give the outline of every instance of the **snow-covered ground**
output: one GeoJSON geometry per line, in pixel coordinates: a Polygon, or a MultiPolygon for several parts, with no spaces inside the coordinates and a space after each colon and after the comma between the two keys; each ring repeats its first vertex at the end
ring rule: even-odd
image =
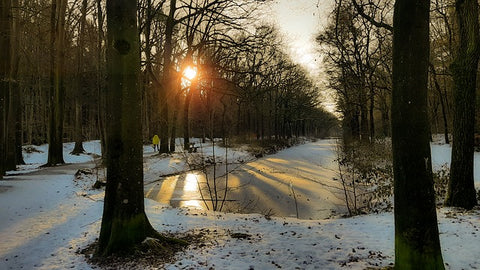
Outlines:
{"type": "MultiPolygon", "coordinates": [[[[431,144],[432,166],[434,170],[439,170],[443,166],[450,167],[451,153],[452,149],[450,145],[443,143],[443,139],[441,139],[431,144]]],[[[480,187],[480,152],[474,152],[474,173],[475,185],[478,190],[480,187]]]]}
{"type": "MultiPolygon", "coordinates": [[[[294,218],[268,217],[258,214],[241,214],[221,213],[189,208],[175,208],[146,198],[146,210],[152,224],[159,232],[197,232],[209,236],[203,247],[192,247],[177,255],[176,261],[169,265],[151,267],[154,269],[321,269],[364,269],[369,266],[393,264],[393,244],[394,238],[393,217],[391,213],[361,216],[345,219],[298,220],[294,218]],[[232,238],[233,233],[242,233],[245,239],[232,238]]],[[[95,240],[99,233],[104,191],[90,189],[91,184],[100,176],[94,168],[92,155],[70,156],[74,144],[65,144],[65,161],[72,164],[51,168],[37,168],[46,161],[46,146],[34,147],[43,152],[33,152],[24,156],[29,165],[24,166],[18,171],[9,173],[0,183],[0,269],[93,269],[78,251],[95,240]],[[87,169],[91,174],[74,175],[79,169],[87,169]]],[[[448,269],[474,269],[480,267],[479,247],[480,210],[464,212],[449,208],[438,210],[440,234],[444,259],[448,269]]],[[[328,158],[329,150],[310,144],[291,148],[255,162],[266,168],[275,160],[290,160],[281,164],[282,171],[291,171],[314,178],[314,172],[298,172],[298,160],[316,157],[311,163],[319,163],[319,157],[328,158]]],[[[155,155],[150,147],[145,146],[145,182],[154,182],[163,175],[188,169],[188,165],[177,154],[166,156],[155,155]]],[[[434,168],[449,161],[449,146],[434,144],[432,148],[434,168]]],[[[232,152],[231,160],[250,160],[250,156],[240,149],[232,152]]],[[[84,145],[88,152],[97,154],[101,151],[98,142],[88,142],[84,145]]],[[[479,180],[480,156],[476,152],[476,184],[479,180]]],[[[279,173],[280,167],[274,167],[270,173],[279,173]]],[[[199,150],[210,151],[209,145],[199,150]]]]}

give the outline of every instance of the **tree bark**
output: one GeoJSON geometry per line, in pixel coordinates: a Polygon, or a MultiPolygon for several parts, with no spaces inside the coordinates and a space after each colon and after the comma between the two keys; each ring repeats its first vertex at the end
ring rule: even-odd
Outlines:
{"type": "Polygon", "coordinates": [[[75,143],[74,148],[71,153],[76,155],[80,154],[85,153],[83,146],[82,121],[82,105],[81,98],[83,89],[84,71],[84,64],[83,55],[85,35],[85,29],[87,8],[88,0],[83,0],[82,3],[81,14],[78,39],[77,58],[77,87],[75,95],[75,113],[74,134],[73,134],[75,143]]]}
{"type": "Polygon", "coordinates": [[[181,86],[180,83],[181,83],[179,79],[177,79],[175,84],[178,88],[176,91],[174,99],[174,104],[172,120],[172,126],[170,140],[170,149],[171,153],[176,151],[176,146],[175,142],[176,140],[178,113],[178,108],[180,104],[180,94],[181,94],[180,90],[181,86]]]}
{"type": "Polygon", "coordinates": [[[97,119],[98,123],[98,131],[100,135],[101,143],[102,160],[105,161],[107,156],[106,135],[106,115],[105,117],[106,100],[105,102],[106,97],[104,89],[104,80],[103,76],[104,72],[104,55],[102,52],[104,37],[103,24],[104,26],[104,19],[102,5],[102,0],[97,0],[97,14],[98,28],[97,39],[98,37],[97,52],[97,92],[99,99],[97,106],[98,114],[97,119]]]}
{"type": "MultiPolygon", "coordinates": [[[[373,85],[370,85],[373,83],[370,83],[369,90],[370,90],[369,95],[369,121],[370,127],[369,125],[370,137],[370,141],[372,144],[375,140],[375,121],[374,117],[375,97],[375,90],[373,85]]],[[[370,80],[371,82],[371,77],[370,80]]]]}
{"type": "Polygon", "coordinates": [[[394,11],[393,68],[392,117],[392,141],[393,147],[394,181],[395,248],[395,269],[444,269],[443,260],[440,247],[433,184],[430,145],[430,129],[427,106],[427,94],[429,47],[429,0],[396,0],[394,11]]]}
{"type": "Polygon", "coordinates": [[[183,126],[184,144],[184,151],[189,151],[190,147],[190,143],[189,139],[190,139],[189,118],[189,109],[193,92],[195,89],[193,82],[189,90],[186,94],[186,96],[184,104],[184,108],[183,117],[184,117],[183,122],[184,128],[183,126]]]}
{"type": "Polygon", "coordinates": [[[163,59],[163,65],[164,63],[163,72],[162,85],[159,93],[161,105],[160,126],[160,153],[165,153],[169,152],[168,130],[169,126],[168,115],[168,103],[167,98],[172,86],[172,62],[171,58],[172,56],[173,46],[172,42],[174,26],[175,24],[176,0],[170,0],[170,9],[168,17],[166,22],[165,39],[163,59]]]}
{"type": "Polygon", "coordinates": [[[453,91],[454,101],[454,111],[453,134],[452,153],[450,173],[450,178],[446,201],[446,205],[461,207],[468,209],[473,208],[477,203],[473,174],[474,168],[474,137],[475,115],[476,89],[477,72],[479,55],[479,37],[478,4],[477,0],[457,0],[455,9],[459,38],[456,57],[451,66],[453,77],[454,87],[453,91]]]}
{"type": "Polygon", "coordinates": [[[50,83],[50,106],[49,129],[49,141],[48,160],[46,166],[52,166],[64,163],[63,156],[63,129],[64,107],[65,90],[64,79],[65,43],[65,16],[67,1],[65,0],[52,0],[51,29],[51,44],[50,83]]]}
{"type": "Polygon", "coordinates": [[[6,108],[6,100],[10,85],[11,67],[11,21],[12,19],[11,0],[1,0],[0,5],[0,48],[2,48],[0,51],[0,179],[2,179],[5,172],[5,151],[6,129],[6,117],[7,113],[6,108]]]}
{"type": "Polygon", "coordinates": [[[154,232],[144,211],[143,170],[143,154],[141,120],[141,100],[139,39],[136,12],[138,4],[136,0],[107,0],[107,75],[107,145],[108,149],[107,164],[107,183],[104,204],[104,209],[97,253],[98,256],[106,256],[120,251],[131,250],[134,245],[139,243],[154,232]]]}
{"type": "Polygon", "coordinates": [[[9,82],[8,97],[6,100],[7,113],[6,120],[5,132],[6,136],[5,145],[5,168],[7,171],[16,169],[17,161],[16,163],[17,153],[16,132],[17,122],[18,118],[16,114],[20,105],[18,101],[20,96],[18,92],[19,91],[18,84],[14,75],[16,68],[16,56],[15,49],[16,51],[15,42],[15,33],[13,27],[13,9],[11,9],[10,14],[11,17],[9,22],[10,32],[11,37],[10,38],[10,59],[10,67],[9,82]]]}
{"type": "MultiPolygon", "coordinates": [[[[150,83],[153,79],[149,77],[151,77],[154,71],[153,70],[151,32],[153,16],[152,7],[152,0],[147,0],[146,4],[144,28],[145,48],[144,50],[145,58],[145,69],[143,77],[143,101],[144,105],[143,107],[144,121],[145,125],[143,126],[144,132],[144,137],[148,138],[152,138],[154,134],[151,127],[151,119],[154,113],[150,106],[149,98],[152,93],[150,83]]],[[[154,102],[158,102],[158,100],[154,98],[154,102]]],[[[155,132],[157,130],[153,129],[155,132]]]]}
{"type": "Polygon", "coordinates": [[[23,115],[22,102],[22,98],[21,91],[18,80],[18,76],[20,57],[18,50],[20,46],[20,34],[22,33],[20,28],[21,26],[19,21],[20,19],[19,4],[19,0],[13,0],[12,4],[14,8],[12,11],[13,16],[12,23],[12,31],[13,35],[12,40],[12,73],[13,83],[12,87],[15,111],[15,155],[16,155],[15,159],[16,165],[23,165],[25,164],[22,153],[23,135],[22,121],[23,115]]]}
{"type": "MultiPolygon", "coordinates": [[[[6,147],[5,156],[5,169],[8,171],[16,169],[16,138],[15,134],[16,120],[16,115],[15,117],[16,110],[15,105],[18,105],[15,100],[16,96],[14,91],[18,91],[18,88],[14,89],[14,84],[13,78],[10,73],[9,90],[7,101],[8,105],[7,104],[6,131],[6,136],[5,149],[6,147]]],[[[12,50],[10,54],[13,54],[12,50]]]]}
{"type": "Polygon", "coordinates": [[[369,131],[368,114],[367,103],[367,99],[363,98],[362,97],[362,102],[361,100],[362,105],[360,105],[360,138],[361,142],[365,143],[369,143],[370,142],[369,135],[370,135],[369,131]]]}

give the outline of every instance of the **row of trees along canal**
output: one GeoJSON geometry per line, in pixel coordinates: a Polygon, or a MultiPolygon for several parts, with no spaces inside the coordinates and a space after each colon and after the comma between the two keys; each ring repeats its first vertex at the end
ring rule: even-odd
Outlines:
{"type": "Polygon", "coordinates": [[[337,94],[337,105],[342,115],[344,141],[347,145],[361,141],[369,144],[377,137],[392,136],[395,186],[395,269],[444,269],[439,244],[432,176],[429,142],[432,133],[444,133],[445,141],[449,143],[449,133],[453,134],[452,159],[446,205],[463,207],[469,209],[477,205],[473,174],[474,132],[480,132],[479,120],[474,117],[480,113],[475,108],[478,101],[476,97],[479,48],[478,2],[474,0],[386,0],[336,0],[328,27],[318,35],[317,40],[325,54],[330,86],[337,94]]]}
{"type": "MultiPolygon", "coordinates": [[[[104,22],[102,2],[56,0],[51,2],[2,0],[1,11],[2,36],[1,95],[2,103],[0,152],[11,158],[9,148],[26,139],[43,141],[48,132],[51,145],[76,134],[94,137],[108,137],[108,174],[104,213],[98,255],[106,255],[121,249],[127,249],[147,236],[156,236],[144,213],[141,161],[141,137],[148,138],[158,129],[162,132],[163,151],[169,151],[168,138],[178,117],[181,100],[196,97],[201,126],[192,131],[213,136],[225,136],[234,132],[259,138],[274,136],[285,137],[315,131],[321,121],[332,117],[316,107],[317,100],[316,92],[302,69],[288,61],[276,42],[276,31],[269,26],[247,27],[245,23],[254,12],[255,1],[182,1],[177,7],[177,1],[107,1],[108,39],[104,39],[104,22]],[[185,65],[196,65],[198,77],[185,89],[180,75],[185,65]],[[72,95],[78,110],[63,111],[65,96],[72,95]],[[63,129],[63,115],[68,124],[79,123],[76,130],[63,129]],[[20,124],[10,128],[11,122],[24,124],[31,131],[18,132],[20,124]],[[105,74],[108,78],[107,96],[103,95],[105,74]],[[22,103],[15,91],[24,91],[22,103]],[[48,126],[34,123],[51,119],[48,126]],[[13,130],[22,136],[7,136],[13,130]],[[107,66],[103,59],[107,48],[107,66]]],[[[478,2],[456,0],[454,6],[436,1],[432,12],[428,0],[396,0],[392,27],[390,23],[392,3],[388,1],[336,1],[334,24],[318,40],[332,48],[329,55],[332,87],[339,92],[339,106],[342,110],[346,138],[355,140],[375,137],[375,110],[380,111],[384,135],[389,134],[386,125],[391,111],[394,154],[395,191],[396,265],[399,269],[416,269],[419,265],[429,269],[443,269],[436,222],[429,146],[431,116],[427,110],[427,86],[430,79],[443,113],[447,116],[449,87],[453,88],[454,137],[452,169],[449,203],[471,208],[470,201],[473,165],[473,121],[467,114],[473,115],[478,55],[478,2]],[[437,48],[430,50],[429,25],[442,38],[446,28],[449,50],[435,55],[437,48]],[[466,157],[464,170],[453,169],[460,156],[466,157]],[[459,175],[463,180],[458,183],[452,180],[459,175]],[[392,99],[391,108],[387,101],[390,94],[392,99]]],[[[49,164],[63,163],[61,157],[49,157],[49,164]]],[[[446,128],[449,117],[442,117],[446,128]]]]}
{"type": "MultiPolygon", "coordinates": [[[[365,1],[337,0],[327,28],[317,36],[317,41],[326,57],[325,64],[329,78],[329,84],[331,89],[335,90],[337,99],[336,103],[343,116],[343,125],[345,139],[360,138],[367,141],[371,138],[390,136],[390,125],[391,108],[390,104],[392,85],[392,29],[391,22],[392,18],[393,0],[385,1],[365,1]]],[[[456,25],[455,0],[436,0],[432,2],[430,17],[430,35],[431,49],[429,61],[428,102],[429,117],[433,133],[438,134],[443,133],[447,144],[450,141],[454,123],[454,70],[452,64],[458,54],[456,45],[460,40],[460,33],[455,30],[456,25]]],[[[478,106],[470,116],[476,116],[475,132],[480,134],[480,110],[478,106]]],[[[480,103],[480,97],[476,97],[476,103],[480,103]]],[[[473,105],[474,98],[467,103],[473,105]]]]}
{"type": "MultiPolygon", "coordinates": [[[[138,4],[137,15],[139,32],[141,63],[142,109],[142,137],[145,144],[155,133],[161,136],[160,152],[175,151],[174,137],[220,137],[233,136],[250,139],[281,138],[303,135],[324,136],[335,123],[334,117],[319,107],[319,91],[301,67],[293,63],[283,51],[277,30],[273,26],[256,24],[253,16],[258,16],[258,1],[252,0],[229,1],[219,0],[197,1],[140,0],[138,4]],[[197,76],[190,83],[181,78],[187,65],[197,70],[197,76]]],[[[74,152],[83,152],[82,140],[104,138],[106,125],[105,110],[106,66],[105,1],[83,0],[72,1],[58,0],[10,0],[5,2],[4,11],[9,12],[11,28],[5,27],[5,43],[2,47],[2,59],[7,60],[2,90],[2,125],[6,124],[0,145],[6,152],[6,166],[2,170],[10,170],[22,162],[20,148],[22,144],[50,143],[49,164],[63,163],[61,143],[67,141],[77,142],[74,152]]]]}
{"type": "MultiPolygon", "coordinates": [[[[325,53],[330,85],[336,92],[337,105],[342,115],[343,136],[346,142],[358,141],[371,142],[374,138],[390,136],[390,117],[392,110],[390,103],[393,85],[391,76],[393,68],[392,55],[393,51],[392,42],[393,35],[392,18],[393,1],[381,1],[365,0],[361,1],[337,0],[329,24],[325,30],[318,35],[317,41],[325,53]]],[[[468,1],[436,0],[431,7],[429,24],[430,28],[429,40],[431,49],[428,61],[429,67],[428,82],[429,90],[427,94],[428,125],[433,127],[428,133],[444,132],[445,142],[449,143],[449,136],[453,135],[452,182],[448,201],[458,201],[454,204],[469,208],[477,203],[473,183],[474,132],[480,132],[480,119],[475,120],[475,115],[479,115],[480,111],[475,105],[479,102],[475,94],[477,90],[476,77],[478,58],[477,16],[465,10],[464,4],[473,10],[476,6],[468,1]]]]}

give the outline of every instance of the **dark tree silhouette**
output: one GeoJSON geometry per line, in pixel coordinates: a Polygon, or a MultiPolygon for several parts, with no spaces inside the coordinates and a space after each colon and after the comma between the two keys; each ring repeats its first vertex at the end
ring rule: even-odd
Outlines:
{"type": "Polygon", "coordinates": [[[65,93],[65,88],[64,77],[65,69],[64,65],[65,59],[65,17],[67,2],[66,0],[52,0],[50,28],[50,85],[50,97],[49,134],[48,138],[49,144],[48,157],[47,166],[52,166],[64,163],[63,154],[63,128],[65,93]]]}
{"type": "MultiPolygon", "coordinates": [[[[75,113],[74,134],[75,146],[71,153],[77,155],[85,152],[83,145],[82,124],[82,107],[81,94],[83,89],[82,84],[85,76],[80,76],[77,79],[77,85],[75,95],[75,113]]],[[[82,2],[80,22],[79,25],[79,30],[77,54],[77,73],[78,75],[82,74],[84,61],[83,52],[85,44],[85,29],[86,23],[87,7],[88,3],[87,0],[83,0],[82,2]]]]}
{"type": "Polygon", "coordinates": [[[455,59],[451,66],[453,75],[454,89],[453,88],[454,104],[453,140],[452,147],[452,157],[449,182],[446,205],[462,207],[468,209],[473,208],[477,203],[473,174],[474,162],[474,133],[475,119],[476,85],[479,55],[479,37],[478,4],[477,0],[456,0],[455,11],[459,38],[457,46],[455,59]]]}
{"type": "Polygon", "coordinates": [[[173,38],[175,22],[175,14],[177,9],[176,4],[176,0],[170,0],[170,8],[168,16],[166,20],[165,29],[165,39],[163,57],[163,69],[162,84],[160,92],[159,91],[161,105],[160,134],[160,153],[164,153],[169,152],[168,130],[169,126],[168,121],[168,105],[167,98],[168,94],[171,90],[172,86],[174,70],[174,64],[172,60],[173,44],[172,38],[173,38]]]}
{"type": "Polygon", "coordinates": [[[6,126],[5,119],[7,114],[6,109],[7,106],[6,99],[9,92],[11,69],[11,18],[12,20],[11,0],[2,0],[0,3],[0,71],[0,179],[2,178],[5,172],[5,154],[6,126]]]}
{"type": "Polygon", "coordinates": [[[430,128],[427,107],[427,96],[429,45],[429,0],[396,0],[394,14],[393,62],[392,120],[392,132],[394,175],[394,182],[395,247],[395,269],[444,269],[439,238],[433,184],[430,145],[430,128]]]}
{"type": "Polygon", "coordinates": [[[142,241],[147,237],[156,233],[150,224],[144,210],[143,175],[143,156],[141,120],[141,87],[139,83],[140,66],[139,41],[136,12],[137,0],[107,0],[107,7],[107,119],[107,183],[105,195],[104,208],[97,255],[102,256],[124,250],[128,250],[142,241]]]}

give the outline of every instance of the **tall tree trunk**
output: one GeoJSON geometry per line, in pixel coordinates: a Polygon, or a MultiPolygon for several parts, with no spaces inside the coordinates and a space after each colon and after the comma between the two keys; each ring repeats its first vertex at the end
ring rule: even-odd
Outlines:
{"type": "Polygon", "coordinates": [[[168,119],[168,102],[167,98],[173,84],[172,79],[172,73],[173,65],[171,57],[172,57],[173,46],[172,41],[175,22],[176,0],[170,0],[170,9],[168,17],[166,22],[165,39],[163,59],[164,66],[163,71],[162,86],[160,91],[161,112],[160,119],[161,117],[160,126],[160,153],[165,153],[169,152],[168,131],[169,126],[168,119]]]}
{"type": "Polygon", "coordinates": [[[0,5],[0,48],[2,48],[0,51],[0,180],[5,173],[5,162],[6,118],[7,113],[6,110],[6,99],[9,92],[9,84],[11,73],[11,21],[12,19],[11,0],[1,0],[0,5]]]}
{"type": "Polygon", "coordinates": [[[473,174],[474,166],[474,132],[475,118],[476,84],[479,54],[479,37],[478,4],[477,0],[457,0],[455,12],[456,16],[459,38],[456,57],[451,66],[453,77],[454,87],[453,91],[454,101],[454,113],[453,136],[451,166],[446,205],[462,207],[468,209],[473,208],[477,203],[473,174]]]}
{"type": "MultiPolygon", "coordinates": [[[[151,130],[151,120],[153,112],[152,108],[151,110],[149,99],[152,91],[151,92],[152,87],[150,86],[151,78],[150,78],[153,73],[152,54],[151,34],[152,20],[152,0],[147,0],[146,2],[147,6],[145,12],[144,36],[145,38],[145,69],[143,79],[143,86],[142,84],[143,92],[143,120],[145,124],[143,128],[144,128],[144,137],[149,138],[153,138],[154,134],[151,130]]],[[[154,99],[154,103],[159,101],[154,99]]]]}
{"type": "Polygon", "coordinates": [[[81,154],[86,152],[85,151],[83,145],[82,123],[82,106],[78,96],[75,101],[75,108],[74,139],[75,143],[74,148],[71,153],[72,154],[77,155],[81,154]]]}
{"type": "MultiPolygon", "coordinates": [[[[175,93],[174,104],[172,120],[172,126],[170,140],[170,150],[171,152],[175,152],[176,149],[175,140],[176,142],[178,114],[178,109],[180,102],[180,91],[177,91],[176,95],[175,93]]],[[[179,85],[180,83],[181,82],[177,82],[176,85],[179,85]]]]}
{"type": "Polygon", "coordinates": [[[8,98],[6,99],[7,105],[6,127],[5,158],[5,170],[16,170],[17,160],[16,162],[17,155],[16,130],[18,118],[17,114],[19,105],[19,89],[15,74],[18,69],[16,67],[16,42],[13,20],[13,8],[10,12],[11,17],[9,26],[11,35],[10,40],[11,44],[10,53],[11,60],[10,61],[11,66],[10,68],[9,85],[8,98]]]}
{"type": "Polygon", "coordinates": [[[361,102],[360,109],[360,140],[365,143],[369,143],[370,141],[369,134],[370,136],[369,127],[368,118],[367,99],[363,97],[361,102]]]}
{"type": "MultiPolygon", "coordinates": [[[[241,102],[237,101],[237,112],[236,131],[236,135],[238,136],[240,135],[241,117],[241,102]]],[[[277,132],[277,121],[275,121],[275,129],[277,132]]],[[[275,107],[275,111],[277,111],[277,107],[275,107]]],[[[277,116],[277,114],[275,114],[275,119],[277,116]]]]}
{"type": "MultiPolygon", "coordinates": [[[[375,136],[375,124],[374,117],[375,97],[375,91],[374,87],[370,82],[369,103],[369,121],[370,127],[369,125],[370,137],[370,142],[374,142],[375,136]]],[[[369,81],[371,82],[372,80],[372,78],[370,78],[369,81]]]]}
{"type": "Polygon", "coordinates": [[[162,86],[160,89],[159,94],[159,99],[164,101],[160,101],[162,104],[158,107],[160,107],[160,114],[159,116],[160,120],[159,124],[160,130],[159,134],[160,138],[160,144],[159,149],[160,149],[159,153],[168,153],[169,151],[169,142],[168,138],[169,132],[169,111],[166,91],[169,91],[162,86]]]}
{"type": "Polygon", "coordinates": [[[382,118],[382,132],[384,137],[386,137],[390,136],[390,120],[388,108],[386,108],[381,112],[382,118]]]}
{"type": "Polygon", "coordinates": [[[75,95],[75,112],[74,135],[74,139],[75,143],[74,148],[71,153],[77,155],[85,152],[83,145],[82,122],[82,105],[81,98],[83,89],[84,71],[84,64],[83,55],[85,35],[85,29],[87,8],[88,0],[82,0],[82,6],[81,13],[79,34],[78,38],[77,59],[77,87],[75,95]]]}
{"type": "Polygon", "coordinates": [[[357,106],[351,105],[348,106],[351,108],[347,108],[344,114],[344,117],[342,125],[343,127],[343,139],[345,144],[348,145],[359,140],[360,138],[360,131],[359,112],[357,106]]]}
{"type": "Polygon", "coordinates": [[[187,92],[184,104],[184,109],[183,118],[184,116],[183,123],[184,127],[183,127],[184,147],[184,151],[188,151],[190,146],[190,142],[189,140],[190,136],[189,121],[189,109],[192,96],[195,86],[194,88],[193,82],[188,92],[187,92]]]}
{"type": "Polygon", "coordinates": [[[12,87],[15,111],[15,152],[16,156],[15,160],[17,165],[23,165],[25,164],[22,153],[23,135],[22,121],[23,115],[22,100],[22,96],[21,91],[18,80],[18,73],[20,58],[20,54],[18,53],[18,49],[20,46],[20,34],[21,32],[19,20],[20,20],[19,4],[19,0],[13,0],[12,4],[14,8],[12,11],[13,16],[12,25],[12,31],[13,35],[12,44],[12,74],[13,82],[12,87]]]}
{"type": "Polygon", "coordinates": [[[14,97],[16,104],[17,105],[14,105],[16,109],[15,116],[16,114],[15,125],[15,145],[16,151],[15,149],[16,158],[15,156],[16,165],[24,165],[25,163],[22,153],[23,136],[22,117],[23,113],[22,104],[22,96],[20,92],[21,90],[17,82],[14,87],[14,97]]]}
{"type": "MultiPolygon", "coordinates": [[[[9,89],[7,101],[8,105],[7,104],[6,131],[6,140],[5,144],[6,148],[5,155],[5,168],[7,171],[16,169],[16,145],[15,126],[16,118],[15,114],[16,110],[15,105],[16,105],[14,91],[18,91],[18,89],[14,89],[14,85],[13,78],[10,73],[9,89]]],[[[11,51],[12,55],[14,53],[11,51]]]]}
{"type": "Polygon", "coordinates": [[[98,28],[97,39],[98,37],[97,52],[97,94],[99,99],[97,107],[98,114],[97,115],[98,127],[101,141],[102,159],[105,162],[107,154],[106,139],[106,119],[105,115],[106,107],[105,101],[106,97],[104,89],[104,80],[103,76],[104,72],[104,59],[102,51],[104,38],[104,30],[103,32],[104,19],[102,5],[102,0],[97,0],[97,14],[98,28]]]}
{"type": "Polygon", "coordinates": [[[140,68],[139,39],[136,14],[137,0],[107,0],[107,121],[107,145],[108,149],[107,164],[107,183],[104,204],[104,209],[98,246],[97,255],[104,256],[121,251],[131,250],[134,245],[139,243],[154,232],[144,211],[143,172],[143,154],[141,120],[141,90],[139,78],[140,68]]]}
{"type": "Polygon", "coordinates": [[[52,0],[51,31],[51,60],[50,81],[51,85],[50,92],[50,106],[49,129],[49,145],[47,166],[52,166],[64,163],[63,156],[63,129],[64,107],[65,88],[64,83],[65,39],[65,16],[67,1],[65,0],[52,0]]]}
{"type": "Polygon", "coordinates": [[[396,0],[394,11],[393,68],[392,117],[392,141],[393,147],[394,181],[395,248],[395,269],[444,269],[439,240],[432,172],[430,145],[430,129],[427,106],[427,93],[429,49],[429,0],[396,0]]]}

